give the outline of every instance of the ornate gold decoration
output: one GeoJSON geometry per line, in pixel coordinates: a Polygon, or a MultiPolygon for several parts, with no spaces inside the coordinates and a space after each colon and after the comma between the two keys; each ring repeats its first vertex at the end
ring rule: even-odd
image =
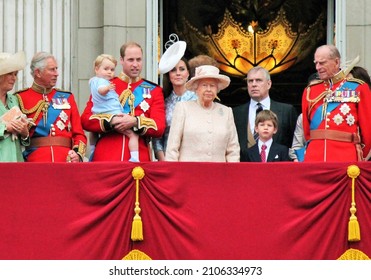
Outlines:
{"type": "Polygon", "coordinates": [[[123,107],[126,103],[127,101],[130,103],[128,103],[130,107],[130,112],[134,117],[134,103],[135,97],[132,92],[131,90],[131,86],[132,85],[128,84],[128,88],[126,89],[120,94],[119,99],[120,102],[123,107]]]}
{"type": "Polygon", "coordinates": [[[144,135],[147,131],[147,130],[151,128],[155,130],[157,130],[157,126],[156,122],[152,119],[142,115],[137,117],[138,121],[138,129],[143,129],[143,132],[142,130],[141,135],[144,135]]]}
{"type": "Polygon", "coordinates": [[[366,254],[359,250],[350,248],[352,249],[349,249],[338,258],[338,260],[370,260],[370,259],[366,254]]]}
{"type": "Polygon", "coordinates": [[[77,147],[77,153],[79,154],[82,159],[84,159],[86,152],[86,144],[82,141],[80,140],[77,147]]]}
{"type": "Polygon", "coordinates": [[[140,215],[141,210],[139,206],[139,180],[140,180],[145,176],[145,172],[139,165],[132,170],[132,175],[133,177],[136,181],[136,198],[134,211],[135,213],[132,224],[132,228],[131,237],[132,241],[142,241],[143,239],[143,232],[142,221],[140,215]]]}
{"type": "Polygon", "coordinates": [[[299,32],[292,31],[291,24],[287,21],[284,10],[282,8],[278,13],[276,19],[267,24],[267,28],[262,31],[257,21],[253,21],[246,29],[239,23],[234,20],[230,12],[226,9],[223,20],[218,26],[218,34],[212,34],[211,27],[206,25],[206,34],[202,33],[185,19],[183,20],[184,28],[182,34],[185,38],[188,44],[190,49],[207,51],[207,54],[213,57],[220,63],[219,69],[236,77],[245,76],[248,71],[255,66],[261,66],[267,69],[271,74],[278,73],[287,69],[303,59],[310,53],[315,46],[314,44],[323,33],[323,29],[321,23],[325,14],[320,14],[315,23],[305,28],[299,25],[299,32]]]}
{"type": "MultiPolygon", "coordinates": [[[[24,107],[23,101],[19,94],[15,94],[18,100],[20,108],[22,112],[23,113],[27,115],[32,113],[36,112],[32,120],[28,125],[28,128],[31,128],[35,123],[37,119],[41,112],[43,112],[44,116],[43,114],[44,119],[46,118],[45,116],[47,113],[49,105],[49,102],[48,102],[44,100],[39,100],[35,106],[28,110],[24,107]]],[[[45,119],[44,122],[45,124],[45,119]]]]}
{"type": "Polygon", "coordinates": [[[132,250],[121,260],[152,260],[148,255],[141,251],[136,249],[132,250]]]}
{"type": "Polygon", "coordinates": [[[359,241],[361,240],[360,233],[360,227],[357,218],[355,214],[357,210],[355,206],[356,206],[355,199],[355,178],[357,178],[360,174],[360,170],[358,166],[354,165],[350,165],[347,170],[347,174],[351,179],[352,177],[352,199],[351,206],[350,210],[351,216],[349,219],[348,228],[348,241],[355,242],[355,241],[359,241]]]}
{"type": "Polygon", "coordinates": [[[115,114],[109,114],[103,113],[105,114],[94,114],[89,117],[89,120],[95,119],[99,120],[100,127],[102,131],[106,131],[105,124],[104,126],[105,122],[106,122],[110,123],[113,117],[115,117],[115,114]]]}

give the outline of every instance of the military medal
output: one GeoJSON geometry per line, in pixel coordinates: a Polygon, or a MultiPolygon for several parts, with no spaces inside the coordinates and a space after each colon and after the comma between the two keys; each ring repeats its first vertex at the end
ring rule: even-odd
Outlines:
{"type": "Polygon", "coordinates": [[[54,109],[70,109],[71,107],[67,99],[63,96],[59,96],[57,97],[52,99],[52,105],[54,109]]]}
{"type": "Polygon", "coordinates": [[[144,87],[143,90],[143,95],[142,93],[143,98],[147,98],[150,99],[151,97],[151,93],[150,88],[146,87],[144,87]]]}

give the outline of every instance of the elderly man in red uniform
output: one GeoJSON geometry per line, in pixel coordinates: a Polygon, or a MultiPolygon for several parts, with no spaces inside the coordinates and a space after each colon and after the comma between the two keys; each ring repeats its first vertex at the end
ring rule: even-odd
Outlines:
{"type": "Polygon", "coordinates": [[[332,45],[324,45],[317,48],[314,57],[314,61],[320,80],[310,85],[304,90],[302,101],[304,134],[308,143],[304,161],[311,162],[315,161],[330,162],[362,161],[368,159],[371,146],[371,127],[369,123],[371,118],[371,93],[367,84],[360,80],[352,78],[346,77],[346,73],[340,69],[340,54],[337,48],[332,45]]]}
{"type": "Polygon", "coordinates": [[[140,45],[134,42],[130,42],[123,45],[120,50],[120,60],[123,70],[118,77],[113,78],[111,81],[115,86],[115,90],[123,107],[123,114],[91,114],[92,105],[91,96],[81,117],[83,128],[88,131],[100,134],[100,137],[96,144],[95,150],[91,158],[92,161],[128,161],[130,157],[130,152],[128,146],[128,138],[125,134],[127,130],[131,130],[140,135],[139,140],[139,161],[151,161],[152,152],[149,148],[149,142],[152,137],[161,137],[164,132],[165,126],[165,114],[163,93],[161,87],[149,81],[142,79],[140,75],[142,70],[143,56],[143,51],[140,45]]]}
{"type": "Polygon", "coordinates": [[[58,68],[56,60],[54,56],[45,52],[38,52],[33,57],[31,63],[31,71],[34,81],[31,87],[16,93],[20,106],[21,110],[35,124],[31,124],[30,133],[31,143],[23,153],[26,162],[78,162],[83,161],[86,148],[87,139],[82,128],[80,116],[76,102],[72,93],[55,88],[58,75],[58,68]]]}

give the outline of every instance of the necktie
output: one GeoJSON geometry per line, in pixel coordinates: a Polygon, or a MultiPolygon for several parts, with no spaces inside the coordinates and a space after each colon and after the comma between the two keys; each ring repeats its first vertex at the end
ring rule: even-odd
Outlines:
{"type": "Polygon", "coordinates": [[[263,110],[263,107],[261,103],[257,103],[256,115],[261,111],[263,110]]]}
{"type": "MultiPolygon", "coordinates": [[[[262,105],[261,103],[257,103],[257,106],[255,120],[257,115],[260,111],[264,110],[263,109],[262,105]]],[[[255,142],[257,142],[257,141],[259,137],[258,133],[254,130],[254,136],[253,134],[255,142]]]]}
{"type": "Polygon", "coordinates": [[[267,147],[264,143],[261,148],[261,152],[260,157],[261,155],[261,160],[262,162],[266,162],[266,149],[267,147]]]}

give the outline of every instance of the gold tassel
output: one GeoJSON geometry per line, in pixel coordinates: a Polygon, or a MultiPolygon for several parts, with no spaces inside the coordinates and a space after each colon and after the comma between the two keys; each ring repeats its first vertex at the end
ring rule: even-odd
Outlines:
{"type": "Polygon", "coordinates": [[[359,177],[360,171],[359,167],[355,165],[352,165],[348,167],[347,173],[350,178],[352,178],[352,199],[351,206],[350,210],[351,216],[348,223],[348,241],[353,242],[359,241],[361,240],[360,233],[360,228],[359,223],[355,214],[357,210],[356,208],[355,197],[355,178],[359,177]]]}
{"type": "Polygon", "coordinates": [[[139,206],[139,180],[141,180],[144,176],[145,175],[144,171],[141,167],[137,166],[132,171],[132,175],[133,177],[136,181],[136,196],[135,207],[134,209],[135,215],[133,219],[132,226],[131,237],[132,241],[142,241],[143,239],[143,229],[142,220],[139,214],[140,214],[141,210],[139,206]]]}

